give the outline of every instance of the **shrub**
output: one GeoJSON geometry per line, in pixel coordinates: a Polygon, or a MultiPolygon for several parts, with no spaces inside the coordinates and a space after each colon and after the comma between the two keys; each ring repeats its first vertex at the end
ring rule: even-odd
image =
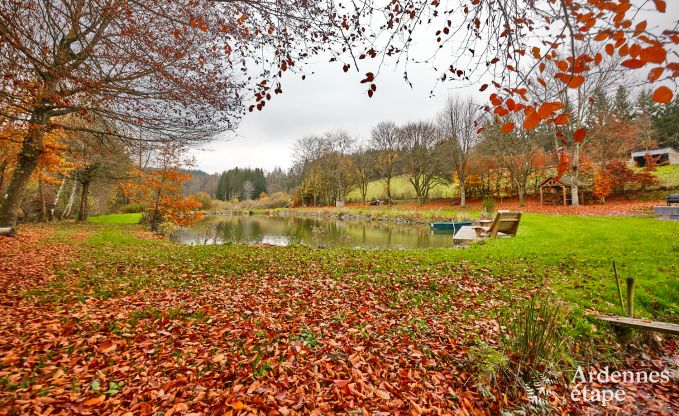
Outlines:
{"type": "Polygon", "coordinates": [[[120,213],[137,213],[142,212],[144,211],[144,207],[142,204],[138,203],[131,203],[124,205],[119,209],[120,213]]]}
{"type": "Polygon", "coordinates": [[[158,229],[158,233],[162,234],[163,236],[170,237],[175,231],[179,229],[179,226],[173,222],[167,221],[166,221],[159,224],[158,229]]]}
{"type": "Polygon", "coordinates": [[[194,199],[198,201],[200,204],[199,210],[207,210],[211,209],[213,205],[213,201],[212,199],[207,193],[203,192],[200,192],[194,195],[194,199]]]}

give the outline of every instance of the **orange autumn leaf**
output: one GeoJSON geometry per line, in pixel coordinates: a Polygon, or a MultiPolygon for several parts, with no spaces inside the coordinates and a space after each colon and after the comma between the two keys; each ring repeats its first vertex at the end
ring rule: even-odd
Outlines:
{"type": "Polygon", "coordinates": [[[666,4],[665,0],[654,0],[655,5],[657,10],[662,13],[664,13],[666,10],[666,4]]]}
{"type": "Polygon", "coordinates": [[[660,103],[667,103],[671,101],[673,97],[673,93],[669,88],[665,86],[661,86],[655,90],[652,97],[655,102],[660,103]]]}
{"type": "Polygon", "coordinates": [[[105,399],[105,395],[100,395],[100,396],[85,401],[83,404],[87,406],[95,406],[101,404],[105,399]]]}
{"type": "Polygon", "coordinates": [[[621,63],[622,66],[628,68],[633,69],[637,69],[643,67],[645,64],[645,62],[639,59],[627,59],[621,63]]]}
{"type": "Polygon", "coordinates": [[[105,340],[107,341],[102,342],[99,347],[99,351],[103,353],[107,353],[112,352],[116,349],[116,344],[109,340],[105,340]]]}
{"type": "Polygon", "coordinates": [[[538,124],[540,122],[540,118],[537,112],[534,111],[529,114],[526,118],[523,123],[523,126],[525,130],[531,130],[535,128],[538,124]]]}
{"type": "Polygon", "coordinates": [[[248,408],[249,407],[242,402],[243,401],[237,400],[239,401],[235,401],[229,404],[229,406],[235,410],[243,410],[248,408]]]}
{"type": "Polygon", "coordinates": [[[546,102],[541,105],[538,110],[538,114],[541,119],[545,119],[551,116],[555,112],[563,108],[563,104],[560,102],[546,102]]]}
{"type": "Polygon", "coordinates": [[[593,38],[596,41],[601,41],[605,40],[609,38],[609,33],[607,32],[601,32],[593,38]]]}
{"type": "Polygon", "coordinates": [[[605,46],[605,50],[608,55],[611,56],[614,54],[614,45],[612,44],[608,44],[605,46]]]}
{"type": "Polygon", "coordinates": [[[577,129],[574,133],[573,138],[575,142],[580,143],[584,142],[585,136],[586,138],[587,130],[584,128],[579,128],[581,129],[577,129]]]}
{"type": "Polygon", "coordinates": [[[663,47],[656,45],[645,48],[640,51],[640,59],[646,62],[649,62],[659,64],[664,62],[666,58],[667,52],[663,47]]]}
{"type": "Polygon", "coordinates": [[[503,107],[499,106],[495,108],[494,113],[499,116],[502,117],[506,116],[508,113],[507,109],[506,109],[503,107]]]}
{"type": "Polygon", "coordinates": [[[633,58],[638,58],[640,55],[641,51],[641,47],[637,44],[633,44],[630,48],[630,56],[633,58]]]}
{"type": "Polygon", "coordinates": [[[535,47],[532,48],[532,53],[535,59],[540,59],[541,56],[540,49],[541,48],[535,47]]]}
{"type": "Polygon", "coordinates": [[[569,66],[567,62],[563,61],[556,61],[556,65],[560,71],[567,71],[569,66]]]}
{"type": "Polygon", "coordinates": [[[577,75],[579,76],[576,76],[572,77],[568,83],[568,87],[574,89],[578,88],[583,84],[585,80],[583,76],[577,75]]]}
{"type": "Polygon", "coordinates": [[[647,21],[645,20],[636,25],[635,28],[635,33],[640,33],[646,30],[647,25],[647,21]]]}
{"type": "Polygon", "coordinates": [[[654,68],[650,70],[648,76],[648,81],[653,82],[660,78],[660,77],[664,71],[664,68],[660,67],[656,68],[654,68]]]}
{"type": "Polygon", "coordinates": [[[504,133],[511,133],[515,128],[515,124],[512,122],[508,122],[502,125],[501,130],[504,133]]]}
{"type": "Polygon", "coordinates": [[[557,116],[556,116],[554,120],[554,124],[558,126],[568,125],[569,121],[570,118],[568,114],[561,114],[557,116]]]}

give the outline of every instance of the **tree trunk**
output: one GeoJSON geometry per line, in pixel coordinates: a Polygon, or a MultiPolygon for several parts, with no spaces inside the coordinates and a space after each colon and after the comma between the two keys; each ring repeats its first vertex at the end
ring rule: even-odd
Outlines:
{"type": "Polygon", "coordinates": [[[579,206],[579,187],[578,185],[579,169],[580,143],[575,144],[573,159],[572,170],[571,178],[572,177],[573,184],[571,187],[571,206],[579,206]]]}
{"type": "Polygon", "coordinates": [[[518,194],[520,208],[525,206],[525,192],[526,194],[525,188],[525,184],[522,186],[521,184],[517,184],[517,192],[518,194]]]}
{"type": "Polygon", "coordinates": [[[79,211],[77,221],[86,221],[88,217],[88,201],[89,189],[91,181],[86,181],[82,183],[81,198],[79,211]]]}
{"type": "Polygon", "coordinates": [[[460,206],[462,207],[466,207],[466,190],[465,183],[464,174],[460,175],[461,174],[458,174],[460,193],[460,206]]]}
{"type": "Polygon", "coordinates": [[[392,204],[391,187],[391,176],[388,176],[386,180],[386,182],[387,188],[386,186],[388,204],[390,205],[392,204]]]}
{"type": "Polygon", "coordinates": [[[48,213],[48,217],[49,221],[52,221],[54,217],[54,212],[59,200],[66,181],[65,177],[61,182],[60,187],[59,187],[53,202],[50,205],[48,213]]]}
{"type": "Polygon", "coordinates": [[[77,192],[77,186],[78,182],[77,181],[73,181],[73,186],[70,193],[68,201],[60,217],[60,221],[66,218],[71,215],[70,214],[75,200],[76,190],[77,192]]]}
{"type": "Polygon", "coordinates": [[[44,150],[43,140],[44,132],[44,125],[48,121],[44,111],[35,110],[31,117],[29,130],[24,139],[15,170],[6,192],[6,196],[0,205],[0,227],[15,227],[20,204],[23,198],[27,183],[38,164],[40,156],[44,150]]]}
{"type": "Polygon", "coordinates": [[[0,169],[0,202],[3,198],[4,182],[4,175],[8,165],[8,162],[5,160],[2,165],[0,169]]]}
{"type": "Polygon", "coordinates": [[[47,208],[45,196],[44,183],[41,172],[43,170],[40,170],[39,185],[40,208],[40,213],[39,222],[45,222],[47,218],[47,208]]]}

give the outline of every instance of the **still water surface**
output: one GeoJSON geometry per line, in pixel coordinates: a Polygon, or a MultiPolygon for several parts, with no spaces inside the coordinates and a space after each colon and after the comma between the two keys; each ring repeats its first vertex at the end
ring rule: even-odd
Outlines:
{"type": "Polygon", "coordinates": [[[231,215],[223,216],[211,215],[187,228],[177,231],[172,238],[182,243],[195,245],[228,243],[267,244],[284,246],[292,244],[303,244],[315,247],[335,248],[339,247],[391,249],[396,248],[408,249],[413,248],[448,247],[453,245],[451,233],[433,233],[427,225],[415,224],[402,224],[386,222],[347,220],[341,220],[333,218],[313,218],[255,215],[251,216],[241,215],[231,215]]]}

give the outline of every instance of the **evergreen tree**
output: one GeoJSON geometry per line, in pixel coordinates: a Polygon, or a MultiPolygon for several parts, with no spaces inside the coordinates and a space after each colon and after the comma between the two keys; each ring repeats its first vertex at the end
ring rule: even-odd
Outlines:
{"type": "Polygon", "coordinates": [[[612,109],[614,114],[621,120],[631,120],[634,116],[634,107],[629,99],[629,94],[627,88],[623,85],[621,85],[617,88],[612,109]]]}
{"type": "Polygon", "coordinates": [[[679,98],[675,97],[674,100],[666,104],[657,106],[653,120],[653,124],[656,131],[656,136],[658,143],[661,147],[672,147],[679,150],[679,98]]]}

